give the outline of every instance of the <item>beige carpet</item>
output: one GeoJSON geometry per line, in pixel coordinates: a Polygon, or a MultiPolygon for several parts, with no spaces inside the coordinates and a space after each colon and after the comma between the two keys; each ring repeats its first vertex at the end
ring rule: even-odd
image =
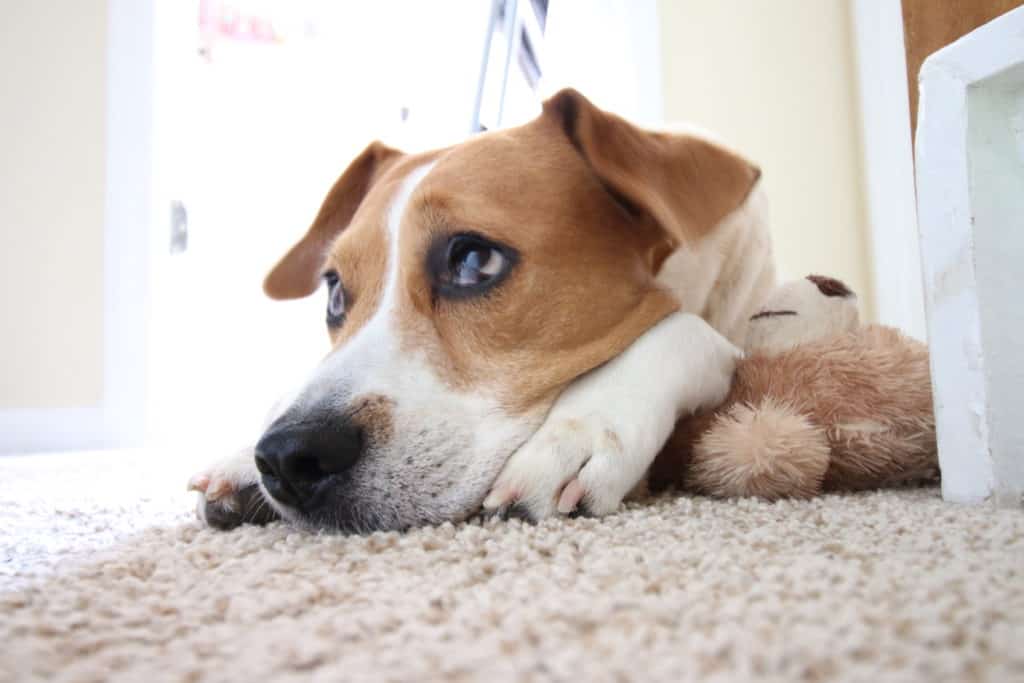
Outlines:
{"type": "Polygon", "coordinates": [[[802,503],[721,502],[705,499],[663,498],[603,520],[552,521],[533,528],[518,521],[473,523],[362,537],[313,536],[279,525],[220,533],[200,528],[182,508],[192,505],[181,478],[192,468],[172,458],[132,455],[0,459],[0,680],[115,681],[538,681],[835,680],[862,681],[1024,681],[1024,512],[944,505],[934,489],[824,498],[802,503]]]}

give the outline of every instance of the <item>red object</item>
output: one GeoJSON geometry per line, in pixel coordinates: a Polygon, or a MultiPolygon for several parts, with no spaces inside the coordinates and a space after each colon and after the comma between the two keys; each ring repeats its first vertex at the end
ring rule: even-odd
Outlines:
{"type": "Polygon", "coordinates": [[[200,0],[199,11],[199,28],[205,44],[209,45],[218,40],[225,39],[243,42],[268,43],[282,43],[282,37],[271,18],[246,11],[243,3],[233,3],[222,0],[200,0]]]}

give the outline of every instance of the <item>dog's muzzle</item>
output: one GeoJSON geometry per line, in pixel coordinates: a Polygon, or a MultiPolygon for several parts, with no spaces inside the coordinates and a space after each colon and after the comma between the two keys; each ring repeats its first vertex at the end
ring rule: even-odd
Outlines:
{"type": "Polygon", "coordinates": [[[362,428],[346,418],[334,415],[318,417],[305,416],[298,419],[285,414],[269,427],[256,446],[255,459],[265,490],[278,502],[301,509],[315,497],[325,481],[350,469],[359,460],[364,448],[364,436],[362,428]]]}

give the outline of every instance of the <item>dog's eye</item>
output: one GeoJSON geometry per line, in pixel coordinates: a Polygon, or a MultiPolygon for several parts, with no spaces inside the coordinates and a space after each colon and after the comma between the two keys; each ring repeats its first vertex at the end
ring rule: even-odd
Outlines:
{"type": "Polygon", "coordinates": [[[327,324],[332,327],[337,327],[342,323],[345,315],[346,307],[344,288],[341,283],[339,275],[336,271],[330,271],[324,274],[323,278],[328,288],[327,324]]]}
{"type": "Polygon", "coordinates": [[[504,280],[518,260],[518,253],[514,248],[494,242],[476,233],[460,233],[454,235],[438,236],[429,249],[426,266],[434,284],[435,295],[445,298],[458,299],[485,294],[504,280]]]}
{"type": "Polygon", "coordinates": [[[505,274],[508,268],[509,260],[499,247],[474,236],[459,235],[453,238],[449,243],[447,261],[447,269],[441,278],[448,286],[459,288],[472,288],[491,283],[505,274]]]}
{"type": "Polygon", "coordinates": [[[469,238],[454,241],[449,253],[449,271],[451,284],[461,287],[476,286],[500,275],[505,267],[505,258],[497,248],[475,242],[469,238]]]}

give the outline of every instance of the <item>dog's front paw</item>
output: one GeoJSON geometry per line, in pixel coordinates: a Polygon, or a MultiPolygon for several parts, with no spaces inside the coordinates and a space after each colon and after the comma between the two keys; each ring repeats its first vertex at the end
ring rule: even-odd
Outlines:
{"type": "Polygon", "coordinates": [[[252,449],[246,449],[196,474],[189,480],[188,489],[198,491],[197,516],[209,526],[224,530],[232,529],[244,523],[253,524],[266,524],[279,518],[276,512],[265,499],[258,485],[259,474],[254,462],[252,449]]]}
{"type": "Polygon", "coordinates": [[[698,316],[676,312],[645,333],[620,355],[572,382],[556,400],[540,429],[509,459],[484,503],[485,510],[516,513],[535,520],[576,511],[600,516],[615,511],[625,497],[640,481],[672,432],[679,417],[722,402],[728,392],[739,351],[698,316]]]}
{"type": "Polygon", "coordinates": [[[623,441],[611,423],[604,417],[595,414],[584,417],[549,420],[525,445],[512,455],[483,504],[486,511],[503,515],[521,516],[536,521],[558,514],[580,513],[599,516],[614,512],[636,483],[636,474],[623,457],[623,441]]]}

